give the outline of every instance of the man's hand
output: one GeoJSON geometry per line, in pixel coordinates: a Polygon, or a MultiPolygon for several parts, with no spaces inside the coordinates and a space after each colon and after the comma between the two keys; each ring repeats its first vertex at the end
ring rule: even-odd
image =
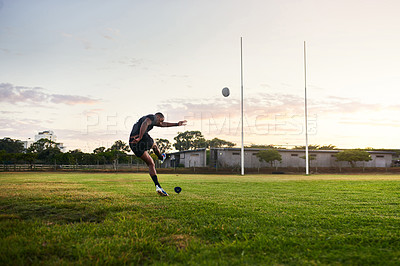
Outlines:
{"type": "Polygon", "coordinates": [[[184,121],[174,122],[176,123],[166,122],[162,121],[155,125],[155,126],[164,127],[172,127],[186,125],[187,120],[182,120],[184,121]]]}
{"type": "Polygon", "coordinates": [[[135,135],[137,136],[133,136],[133,140],[131,142],[134,144],[138,143],[141,139],[140,137],[139,139],[139,135],[135,135]]]}
{"type": "Polygon", "coordinates": [[[178,126],[186,125],[187,121],[188,120],[182,120],[184,121],[179,121],[178,124],[178,126]]]}

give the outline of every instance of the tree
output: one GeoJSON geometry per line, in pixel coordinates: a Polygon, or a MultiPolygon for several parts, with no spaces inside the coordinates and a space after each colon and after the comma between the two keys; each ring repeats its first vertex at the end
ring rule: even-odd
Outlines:
{"type": "Polygon", "coordinates": [[[200,138],[193,141],[192,146],[193,144],[193,149],[206,148],[207,146],[207,140],[203,137],[204,138],[200,138]]]}
{"type": "Polygon", "coordinates": [[[114,150],[124,152],[128,152],[130,151],[130,147],[124,142],[120,140],[118,140],[107,150],[114,150]]]}
{"type": "Polygon", "coordinates": [[[159,149],[160,149],[161,153],[165,153],[169,151],[170,149],[171,151],[171,144],[168,139],[166,139],[156,138],[155,141],[156,142],[159,149]]]}
{"type": "Polygon", "coordinates": [[[177,142],[174,145],[175,149],[179,150],[179,151],[195,149],[199,148],[203,148],[207,146],[207,142],[204,137],[201,133],[200,131],[186,131],[184,132],[178,132],[178,135],[173,139],[177,142]]]}
{"type": "Polygon", "coordinates": [[[0,150],[4,150],[7,153],[19,153],[23,152],[24,148],[24,147],[23,143],[19,140],[16,140],[6,137],[0,140],[0,150]]]}
{"type": "Polygon", "coordinates": [[[259,158],[260,162],[264,161],[270,164],[272,168],[274,162],[277,161],[281,162],[282,161],[282,157],[277,150],[269,149],[267,150],[262,150],[258,152],[256,156],[259,158]]]}
{"type": "Polygon", "coordinates": [[[248,146],[244,146],[247,148],[251,148],[264,149],[286,149],[282,147],[277,147],[271,144],[272,145],[262,145],[252,144],[248,146]]]}
{"type": "MultiPolygon", "coordinates": [[[[337,147],[331,144],[327,145],[322,145],[324,146],[315,145],[310,145],[307,147],[311,150],[333,150],[337,149],[337,147]]],[[[300,149],[304,150],[305,148],[305,146],[295,146],[294,149],[300,149]]]]}
{"type": "Polygon", "coordinates": [[[178,151],[210,147],[214,148],[227,147],[232,147],[236,145],[235,143],[234,143],[217,138],[211,139],[213,140],[206,140],[200,131],[186,131],[184,132],[178,132],[178,134],[174,139],[176,143],[173,145],[178,151]]]}
{"type": "Polygon", "coordinates": [[[227,141],[217,138],[213,138],[215,139],[209,140],[207,142],[209,147],[215,148],[226,147],[232,147],[236,145],[237,144],[227,141]]]}
{"type": "MultiPolygon", "coordinates": [[[[321,147],[318,145],[308,145],[308,149],[313,150],[317,150],[321,147]]],[[[295,146],[294,149],[299,149],[303,150],[307,147],[305,146],[295,146]]]]}
{"type": "Polygon", "coordinates": [[[124,142],[120,140],[118,140],[108,149],[107,149],[105,153],[102,153],[107,157],[112,159],[114,165],[116,166],[120,161],[121,158],[122,160],[123,161],[127,161],[127,153],[125,153],[130,151],[130,147],[124,142]]]}
{"type": "Polygon", "coordinates": [[[351,167],[355,167],[357,161],[368,161],[373,160],[368,152],[357,149],[354,149],[350,150],[345,150],[338,153],[334,156],[337,158],[337,161],[346,161],[350,163],[351,167]]]}
{"type": "Polygon", "coordinates": [[[88,157],[86,153],[83,152],[79,149],[74,149],[76,150],[71,150],[67,153],[69,153],[69,157],[68,159],[70,164],[82,165],[83,164],[90,164],[88,161],[88,157]]]}
{"type": "Polygon", "coordinates": [[[158,162],[159,159],[157,155],[153,153],[150,154],[150,155],[154,162],[158,162]]]}
{"type": "Polygon", "coordinates": [[[33,153],[25,153],[23,157],[24,160],[31,164],[33,164],[35,161],[37,157],[37,154],[33,153]]]}
{"type": "Polygon", "coordinates": [[[104,147],[99,147],[93,150],[94,155],[95,154],[98,154],[103,152],[107,149],[104,147]]]}
{"type": "Polygon", "coordinates": [[[41,139],[37,140],[39,141],[33,143],[27,150],[28,152],[39,153],[51,147],[52,148],[56,148],[59,150],[58,146],[57,148],[57,143],[55,143],[55,142],[45,138],[41,139]]]}
{"type": "Polygon", "coordinates": [[[61,153],[60,149],[58,147],[54,147],[50,146],[45,149],[37,154],[37,159],[47,163],[54,163],[54,159],[55,160],[57,155],[61,153]]]}
{"type": "Polygon", "coordinates": [[[62,151],[58,148],[58,144],[53,141],[44,138],[39,140],[31,145],[27,150],[28,153],[31,153],[36,154],[36,158],[41,161],[43,162],[50,163],[54,163],[54,161],[56,157],[62,151]]]}
{"type": "Polygon", "coordinates": [[[317,149],[322,150],[333,150],[337,149],[337,147],[331,144],[327,145],[321,146],[317,149]]]}
{"type": "Polygon", "coordinates": [[[4,150],[0,150],[0,160],[3,164],[9,161],[10,157],[8,153],[4,150]]]}

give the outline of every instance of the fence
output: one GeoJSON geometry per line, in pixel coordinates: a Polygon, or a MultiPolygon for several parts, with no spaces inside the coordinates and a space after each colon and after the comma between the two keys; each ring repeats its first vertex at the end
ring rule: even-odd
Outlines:
{"type": "MultiPolygon", "coordinates": [[[[148,172],[148,167],[144,164],[116,164],[94,165],[57,165],[35,164],[0,164],[0,172],[12,172],[35,171],[95,171],[102,172],[100,171],[109,172],[148,172]]],[[[160,168],[160,164],[156,162],[157,171],[161,173],[203,173],[238,174],[240,170],[240,167],[222,168],[208,167],[174,168],[160,168]]],[[[380,168],[373,167],[363,168],[327,168],[319,167],[318,169],[314,168],[310,168],[312,173],[384,173],[400,173],[400,167],[380,168]]],[[[245,168],[246,173],[261,174],[270,174],[278,171],[276,168],[245,168]]],[[[289,174],[304,173],[306,169],[297,167],[299,168],[279,168],[279,172],[289,174]]]]}
{"type": "Polygon", "coordinates": [[[100,171],[148,171],[147,165],[143,164],[115,164],[93,165],[62,165],[54,164],[56,165],[38,164],[4,164],[0,166],[0,171],[83,171],[87,170],[100,171]]]}

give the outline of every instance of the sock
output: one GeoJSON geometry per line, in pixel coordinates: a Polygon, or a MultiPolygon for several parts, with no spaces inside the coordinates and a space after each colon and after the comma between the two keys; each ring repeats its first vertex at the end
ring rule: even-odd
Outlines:
{"type": "Polygon", "coordinates": [[[157,175],[155,175],[151,176],[151,177],[155,185],[160,187],[161,189],[161,186],[158,181],[157,175]]]}

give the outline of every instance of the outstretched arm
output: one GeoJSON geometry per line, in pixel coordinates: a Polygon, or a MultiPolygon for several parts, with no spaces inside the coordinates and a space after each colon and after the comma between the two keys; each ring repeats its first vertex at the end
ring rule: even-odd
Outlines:
{"type": "Polygon", "coordinates": [[[188,121],[184,120],[182,121],[180,121],[176,123],[164,122],[162,122],[158,125],[155,126],[164,127],[170,127],[179,126],[186,125],[186,122],[188,121]]]}

